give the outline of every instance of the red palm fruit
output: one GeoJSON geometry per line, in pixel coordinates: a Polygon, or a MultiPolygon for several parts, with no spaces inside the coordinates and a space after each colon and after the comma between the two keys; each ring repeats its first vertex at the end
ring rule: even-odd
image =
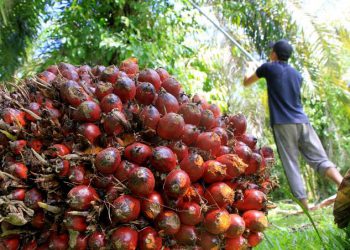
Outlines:
{"type": "Polygon", "coordinates": [[[178,95],[177,99],[180,105],[187,103],[190,103],[190,99],[189,96],[184,93],[183,90],[181,90],[179,96],[178,95]]]}
{"type": "Polygon", "coordinates": [[[69,214],[70,213],[66,212],[65,215],[63,222],[67,230],[72,230],[80,232],[85,232],[85,229],[86,231],[88,225],[86,221],[86,217],[82,216],[69,214]]]}
{"type": "Polygon", "coordinates": [[[239,176],[244,173],[245,169],[246,169],[247,165],[240,161],[240,160],[237,155],[233,154],[227,154],[216,158],[216,160],[225,165],[226,165],[226,172],[228,177],[230,178],[234,178],[239,176]]]}
{"type": "Polygon", "coordinates": [[[148,161],[152,155],[152,149],[148,146],[142,143],[141,143],[136,142],[126,147],[124,153],[124,157],[128,160],[137,164],[142,165],[148,161]]]}
{"type": "Polygon", "coordinates": [[[130,128],[130,124],[123,113],[117,110],[114,110],[109,113],[108,113],[104,119],[103,124],[105,132],[109,135],[118,135],[123,132],[128,130],[130,128]]]}
{"type": "Polygon", "coordinates": [[[69,204],[70,208],[78,210],[86,210],[90,208],[93,202],[99,201],[99,197],[95,189],[89,186],[83,185],[79,185],[81,186],[76,186],[74,187],[68,192],[67,197],[67,203],[69,204]]]}
{"type": "Polygon", "coordinates": [[[178,214],[180,218],[181,223],[185,225],[195,226],[196,225],[203,221],[203,216],[201,211],[201,207],[195,202],[187,202],[183,204],[179,213],[178,214]]]}
{"type": "Polygon", "coordinates": [[[159,67],[161,68],[157,68],[156,71],[158,74],[161,80],[161,82],[165,82],[163,81],[170,77],[169,73],[163,68],[159,67]]]}
{"type": "Polygon", "coordinates": [[[204,162],[202,157],[198,153],[192,152],[185,158],[180,162],[180,168],[186,172],[190,178],[191,182],[195,182],[201,178],[203,176],[205,168],[204,168],[203,164],[204,162]]]}
{"type": "Polygon", "coordinates": [[[120,77],[114,85],[114,93],[119,96],[123,103],[130,100],[134,99],[134,98],[136,94],[136,87],[134,81],[128,77],[120,77]]]}
{"type": "Polygon", "coordinates": [[[77,132],[83,136],[92,144],[94,144],[96,141],[101,135],[102,134],[100,128],[96,125],[92,123],[84,123],[79,126],[77,132]]]}
{"type": "Polygon", "coordinates": [[[228,146],[222,146],[224,145],[220,146],[219,152],[217,153],[217,157],[227,154],[229,154],[233,153],[233,149],[232,148],[228,146]]]}
{"type": "Polygon", "coordinates": [[[219,151],[221,144],[220,138],[216,133],[212,132],[204,132],[200,134],[199,133],[196,144],[197,147],[208,152],[213,156],[216,156],[219,151]]]}
{"type": "Polygon", "coordinates": [[[171,143],[169,146],[172,151],[176,154],[178,161],[182,161],[184,158],[188,157],[189,153],[188,147],[181,141],[178,141],[171,143]]]}
{"type": "Polygon", "coordinates": [[[36,152],[40,152],[43,145],[42,141],[38,139],[33,139],[35,138],[31,139],[28,142],[28,146],[35,150],[36,152]]]}
{"type": "Polygon", "coordinates": [[[194,145],[196,144],[198,136],[199,136],[200,132],[200,130],[195,126],[191,124],[186,124],[184,127],[184,133],[181,139],[185,144],[189,146],[194,145]]]}
{"type": "Polygon", "coordinates": [[[10,108],[4,108],[1,113],[1,115],[3,119],[6,123],[11,125],[15,124],[16,125],[24,126],[26,125],[25,116],[25,112],[16,109],[10,108]]]}
{"type": "Polygon", "coordinates": [[[160,118],[160,114],[159,112],[154,106],[150,105],[149,106],[145,106],[140,113],[140,115],[139,116],[142,123],[145,128],[151,129],[155,131],[159,122],[160,118]]]}
{"type": "Polygon", "coordinates": [[[26,189],[21,188],[17,188],[13,190],[12,190],[10,194],[8,195],[9,199],[18,200],[19,200],[23,201],[25,197],[26,189]]]}
{"type": "Polygon", "coordinates": [[[195,94],[192,98],[192,102],[197,104],[201,106],[203,110],[204,110],[209,108],[209,104],[205,98],[204,97],[197,94],[195,94]]]}
{"type": "Polygon", "coordinates": [[[217,210],[212,210],[208,212],[205,216],[203,224],[207,232],[214,234],[221,234],[226,232],[230,225],[230,217],[228,212],[224,209],[215,209],[217,210]]]}
{"type": "Polygon", "coordinates": [[[161,138],[169,140],[176,140],[182,137],[182,136],[184,132],[184,128],[185,124],[183,119],[180,115],[173,113],[168,113],[161,118],[158,124],[157,131],[157,133],[161,138]]]}
{"type": "Polygon", "coordinates": [[[252,153],[249,162],[248,166],[245,171],[246,176],[247,175],[252,174],[257,174],[259,172],[262,161],[262,159],[261,155],[256,153],[252,153]]]}
{"type": "Polygon", "coordinates": [[[179,109],[179,104],[176,98],[171,94],[165,91],[160,91],[156,100],[155,105],[155,106],[162,115],[173,112],[173,113],[177,113],[179,109]]]}
{"type": "Polygon", "coordinates": [[[66,79],[75,81],[79,81],[79,77],[78,73],[74,70],[63,70],[62,72],[61,70],[61,75],[66,78],[66,79]]]}
{"type": "Polygon", "coordinates": [[[95,66],[91,69],[91,73],[95,76],[100,76],[103,71],[104,71],[106,67],[101,65],[97,65],[95,66]]]}
{"type": "Polygon", "coordinates": [[[99,231],[94,231],[89,237],[88,242],[88,246],[90,250],[98,250],[103,249],[106,245],[106,237],[104,233],[99,231]]]}
{"type": "Polygon", "coordinates": [[[38,78],[46,83],[50,83],[55,80],[56,76],[57,75],[49,71],[44,71],[40,73],[37,76],[38,78]]]}
{"type": "Polygon", "coordinates": [[[202,248],[202,250],[220,250],[221,248],[221,241],[218,235],[216,235],[203,231],[200,235],[200,244],[202,248]]]}
{"type": "Polygon", "coordinates": [[[139,167],[139,166],[126,160],[122,160],[124,161],[121,161],[116,170],[114,173],[114,175],[118,180],[122,182],[126,181],[129,177],[130,173],[137,167],[139,167]]]}
{"type": "Polygon", "coordinates": [[[178,244],[189,246],[195,246],[196,243],[198,239],[197,231],[195,227],[194,226],[186,225],[181,225],[180,229],[179,230],[174,236],[178,244]]]}
{"type": "Polygon", "coordinates": [[[51,233],[49,241],[49,249],[56,250],[64,250],[68,249],[69,245],[69,235],[66,233],[62,233],[58,234],[57,232],[52,232],[54,233],[51,233]]]}
{"type": "MultiPolygon", "coordinates": [[[[40,105],[36,102],[32,102],[28,105],[27,109],[31,111],[35,114],[39,116],[41,115],[40,105]]],[[[30,121],[36,121],[37,119],[28,113],[25,113],[25,118],[30,121]]]]}
{"type": "MultiPolygon", "coordinates": [[[[89,180],[90,181],[87,177],[85,167],[82,165],[76,165],[72,166],[69,166],[68,173],[67,175],[70,182],[76,185],[89,184],[89,180]]],[[[66,167],[66,165],[63,166],[66,167]]],[[[62,171],[61,174],[63,174],[62,171]]]]}
{"type": "Polygon", "coordinates": [[[273,187],[270,181],[264,181],[261,185],[260,191],[261,190],[263,193],[268,194],[273,188],[273,187]]]}
{"type": "Polygon", "coordinates": [[[263,158],[274,158],[274,154],[273,149],[269,146],[263,146],[262,148],[261,146],[260,153],[261,154],[263,158]]]}
{"type": "Polygon", "coordinates": [[[32,216],[31,224],[34,228],[38,229],[42,229],[45,225],[46,221],[45,223],[45,216],[44,212],[40,211],[36,211],[33,217],[32,216]]]}
{"type": "Polygon", "coordinates": [[[156,219],[156,224],[160,231],[161,230],[164,234],[169,235],[173,235],[177,233],[179,231],[181,224],[179,217],[176,213],[170,210],[166,210],[162,212],[161,212],[156,219]]]}
{"type": "Polygon", "coordinates": [[[255,147],[257,143],[257,138],[255,136],[248,134],[244,134],[242,135],[237,137],[238,140],[243,142],[244,143],[253,150],[255,147]]]}
{"type": "Polygon", "coordinates": [[[61,116],[62,115],[61,113],[58,109],[52,108],[47,108],[47,110],[48,114],[51,119],[52,120],[58,122],[58,120],[61,116]]]}
{"type": "Polygon", "coordinates": [[[163,192],[163,196],[164,202],[166,205],[166,206],[176,210],[181,209],[182,205],[183,207],[184,201],[182,196],[180,197],[173,198],[166,195],[167,194],[163,192]]]}
{"type": "Polygon", "coordinates": [[[228,121],[227,125],[230,130],[233,130],[235,136],[240,136],[244,134],[246,130],[247,126],[247,124],[246,117],[242,114],[235,114],[237,115],[232,115],[228,116],[228,121]]]}
{"type": "Polygon", "coordinates": [[[266,217],[264,213],[260,211],[254,210],[249,210],[245,212],[244,213],[242,217],[245,222],[246,228],[253,232],[263,232],[268,226],[268,222],[266,217]]]}
{"type": "Polygon", "coordinates": [[[130,173],[128,181],[128,186],[132,193],[137,195],[140,196],[144,196],[149,194],[154,191],[155,183],[155,179],[153,174],[152,171],[147,168],[143,167],[137,167],[130,173]]]}
{"type": "Polygon", "coordinates": [[[206,183],[211,183],[223,181],[225,178],[227,173],[226,172],[227,167],[223,164],[218,161],[214,160],[209,160],[205,162],[203,166],[204,170],[203,179],[206,183]]]}
{"type": "Polygon", "coordinates": [[[73,65],[68,63],[60,62],[62,63],[59,63],[58,67],[59,71],[70,70],[74,70],[77,68],[73,65]]]}
{"type": "Polygon", "coordinates": [[[136,75],[139,71],[139,67],[136,58],[129,58],[123,61],[122,61],[119,67],[120,70],[124,72],[131,78],[135,77],[136,75]]]}
{"type": "Polygon", "coordinates": [[[255,210],[260,210],[264,208],[265,203],[267,200],[267,199],[266,195],[262,192],[258,190],[254,189],[248,189],[244,191],[244,196],[243,200],[238,200],[235,205],[240,211],[255,210]]]}
{"type": "Polygon", "coordinates": [[[72,250],[86,250],[88,246],[88,237],[83,234],[79,234],[76,239],[76,243],[74,247],[73,246],[72,250]]]}
{"type": "Polygon", "coordinates": [[[227,206],[232,204],[234,200],[234,192],[228,185],[223,182],[216,182],[209,186],[206,190],[204,196],[206,200],[207,200],[209,205],[215,205],[220,207],[223,208],[227,206]]]}
{"type": "Polygon", "coordinates": [[[186,124],[191,124],[197,126],[200,124],[202,113],[201,114],[201,109],[196,104],[192,103],[185,103],[181,105],[178,111],[178,113],[182,115],[186,124]]]}
{"type": "MultiPolygon", "coordinates": [[[[35,239],[33,239],[33,240],[27,243],[22,246],[22,250],[36,250],[37,248],[37,244],[35,239]]],[[[1,242],[0,245],[1,247],[1,242]]]]}
{"type": "Polygon", "coordinates": [[[169,173],[165,179],[164,186],[165,193],[170,197],[175,198],[180,197],[185,195],[191,184],[190,178],[186,172],[182,170],[173,170],[173,171],[169,173]]]}
{"type": "Polygon", "coordinates": [[[113,110],[114,109],[118,109],[116,110],[122,111],[123,107],[123,106],[122,102],[118,96],[112,93],[111,93],[102,98],[100,105],[101,108],[104,113],[107,113],[113,110]]]}
{"type": "Polygon", "coordinates": [[[199,204],[201,202],[201,198],[204,194],[204,189],[201,184],[197,183],[193,183],[195,184],[192,184],[184,196],[183,199],[185,202],[189,202],[191,201],[195,202],[199,204]]]}
{"type": "Polygon", "coordinates": [[[96,84],[96,88],[95,93],[94,93],[97,98],[97,99],[101,101],[106,95],[113,93],[113,87],[112,83],[108,82],[104,82],[100,81],[96,84]]]}
{"type": "Polygon", "coordinates": [[[15,250],[19,249],[20,244],[19,237],[17,236],[7,236],[9,237],[0,238],[0,249],[7,250],[15,250]]]}
{"type": "Polygon", "coordinates": [[[234,238],[240,236],[244,233],[245,229],[245,223],[242,217],[237,214],[230,214],[230,225],[227,231],[226,230],[225,237],[228,238],[234,238]]]}
{"type": "Polygon", "coordinates": [[[58,74],[58,69],[57,65],[51,65],[45,70],[48,71],[56,75],[58,74]]]}
{"type": "Polygon", "coordinates": [[[107,186],[106,191],[106,195],[105,197],[107,201],[111,203],[117,198],[120,196],[120,189],[117,185],[111,184],[107,186]]]}
{"type": "Polygon", "coordinates": [[[221,145],[227,145],[228,139],[228,135],[225,129],[221,127],[216,127],[211,130],[211,131],[217,133],[215,134],[219,135],[221,141],[221,145]]]}
{"type": "Polygon", "coordinates": [[[144,197],[141,204],[141,210],[145,217],[151,220],[154,220],[163,210],[164,203],[162,198],[160,194],[154,191],[153,192],[144,197]]]}
{"type": "Polygon", "coordinates": [[[23,152],[25,147],[26,147],[27,143],[27,141],[23,140],[16,140],[18,141],[9,142],[11,151],[15,154],[19,154],[23,152]]]}
{"type": "Polygon", "coordinates": [[[210,104],[209,106],[209,110],[211,110],[215,118],[219,118],[221,116],[221,112],[220,109],[217,104],[210,104]]]}
{"type": "Polygon", "coordinates": [[[113,174],[109,174],[109,175],[96,176],[92,177],[92,185],[95,187],[99,189],[107,189],[110,184],[113,183],[114,176],[113,174]]]}
{"type": "Polygon", "coordinates": [[[164,146],[159,146],[155,148],[154,147],[150,161],[152,166],[157,170],[164,173],[168,173],[172,171],[176,166],[177,160],[176,154],[172,153],[174,152],[169,148],[164,146]]]}
{"type": "Polygon", "coordinates": [[[134,250],[137,248],[138,238],[138,232],[130,227],[119,227],[111,234],[110,239],[111,249],[116,250],[134,250]]]}
{"type": "Polygon", "coordinates": [[[169,77],[162,82],[162,86],[164,89],[175,97],[178,97],[180,93],[181,88],[181,84],[174,78],[173,77],[169,77]]]}
{"type": "Polygon", "coordinates": [[[79,75],[80,76],[89,74],[91,71],[91,67],[87,65],[84,65],[80,66],[77,70],[77,71],[79,75]]]}
{"type": "Polygon", "coordinates": [[[263,241],[264,237],[263,233],[259,232],[253,232],[249,233],[249,234],[247,238],[248,242],[248,244],[250,247],[254,247],[261,243],[263,241]]]}
{"type": "Polygon", "coordinates": [[[153,103],[156,97],[157,92],[156,91],[155,87],[150,83],[146,82],[143,82],[137,85],[135,99],[136,99],[138,103],[145,105],[149,105],[153,103]]]}
{"type": "Polygon", "coordinates": [[[49,245],[47,242],[37,247],[38,248],[34,250],[45,250],[49,249],[49,245]]]}
{"type": "Polygon", "coordinates": [[[155,87],[156,91],[159,91],[162,83],[160,77],[156,71],[151,69],[145,69],[141,71],[138,76],[138,82],[148,82],[152,84],[155,87]]]}
{"type": "Polygon", "coordinates": [[[38,204],[38,202],[42,202],[43,200],[43,198],[41,194],[36,188],[32,188],[26,192],[24,200],[24,204],[28,207],[34,210],[36,210],[40,208],[38,204]]]}
{"type": "Polygon", "coordinates": [[[73,119],[78,121],[85,122],[95,122],[100,120],[101,114],[101,109],[99,105],[96,102],[92,101],[84,101],[78,106],[77,110],[75,110],[73,117],[73,119]]]}
{"type": "Polygon", "coordinates": [[[69,80],[61,85],[60,88],[60,92],[61,98],[67,102],[71,105],[75,107],[79,106],[79,105],[85,101],[93,100],[78,83],[74,81],[69,80]]]}
{"type": "Polygon", "coordinates": [[[96,155],[95,162],[95,166],[98,171],[103,174],[111,174],[115,172],[117,168],[121,161],[121,157],[118,149],[110,147],[105,149],[101,151],[96,155]]]}
{"type": "Polygon", "coordinates": [[[209,130],[213,128],[215,124],[215,118],[211,110],[207,109],[206,110],[202,110],[201,114],[200,127],[204,127],[207,130],[209,130]]]}
{"type": "Polygon", "coordinates": [[[140,250],[161,250],[162,248],[162,237],[159,236],[156,230],[151,227],[145,227],[139,232],[138,239],[138,246],[140,250]]]}
{"type": "Polygon", "coordinates": [[[234,148],[235,153],[242,159],[244,163],[248,164],[250,160],[252,154],[252,150],[247,146],[244,144],[236,144],[234,148]]]}
{"type": "Polygon", "coordinates": [[[105,82],[109,82],[113,84],[117,81],[119,70],[116,66],[112,65],[110,66],[109,66],[103,70],[100,76],[100,79],[105,82]]]}
{"type": "Polygon", "coordinates": [[[68,147],[62,144],[55,144],[49,148],[49,155],[52,157],[63,156],[69,154],[70,154],[71,151],[70,151],[68,147]]]}
{"type": "Polygon", "coordinates": [[[249,249],[247,241],[244,237],[240,236],[234,238],[230,238],[226,239],[225,250],[247,250],[249,249]]]}
{"type": "Polygon", "coordinates": [[[118,223],[126,223],[134,220],[138,218],[140,213],[140,201],[137,199],[129,195],[122,195],[113,201],[112,216],[113,222],[118,223]]]}
{"type": "Polygon", "coordinates": [[[11,164],[8,169],[10,174],[14,175],[16,177],[21,179],[26,180],[28,176],[28,168],[22,163],[13,163],[15,164],[11,164]]]}
{"type": "Polygon", "coordinates": [[[226,117],[222,116],[219,117],[215,119],[214,127],[221,127],[225,129],[227,128],[226,124],[225,123],[226,117]]]}

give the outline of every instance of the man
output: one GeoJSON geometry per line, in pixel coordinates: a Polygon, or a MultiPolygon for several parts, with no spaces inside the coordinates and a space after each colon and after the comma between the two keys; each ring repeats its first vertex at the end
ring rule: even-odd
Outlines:
{"type": "Polygon", "coordinates": [[[300,172],[298,160],[299,151],[311,167],[320,174],[329,178],[339,186],[343,178],[333,163],[329,160],[321,143],[313,128],[310,124],[307,116],[304,112],[301,102],[301,92],[302,78],[300,73],[287,63],[292,53],[293,47],[285,40],[281,40],[271,45],[270,62],[262,64],[251,76],[244,78],[244,86],[249,86],[261,78],[265,78],[267,83],[268,97],[271,125],[278,152],[281,160],[292,192],[295,197],[300,200],[304,207],[308,210],[307,196],[300,172]]]}

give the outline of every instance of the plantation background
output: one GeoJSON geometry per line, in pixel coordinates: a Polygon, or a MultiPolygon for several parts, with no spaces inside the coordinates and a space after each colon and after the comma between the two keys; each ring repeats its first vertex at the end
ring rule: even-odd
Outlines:
{"type": "MultiPolygon", "coordinates": [[[[65,61],[76,65],[117,64],[126,57],[134,56],[139,59],[140,68],[149,67],[164,67],[182,83],[188,93],[199,92],[220,105],[222,110],[232,113],[242,112],[249,118],[249,132],[257,136],[260,144],[269,144],[274,147],[273,140],[269,125],[266,88],[263,80],[251,88],[242,88],[242,76],[251,67],[245,56],[216,29],[186,0],[6,0],[0,0],[0,79],[5,85],[7,81],[14,81],[41,71],[49,65],[65,61]]],[[[202,0],[196,2],[248,51],[260,62],[265,61],[269,52],[267,43],[283,38],[289,39],[296,49],[291,62],[304,75],[303,93],[303,101],[305,110],[322,141],[330,158],[335,162],[343,174],[350,166],[350,71],[350,4],[346,1],[327,1],[275,0],[241,0],[237,1],[213,0],[206,1],[202,0]]],[[[299,226],[305,223],[305,218],[279,218],[278,210],[270,214],[270,219],[280,225],[295,225],[299,229],[292,232],[272,227],[265,235],[274,241],[266,241],[258,249],[301,249],[294,247],[310,239],[300,238],[310,234],[311,240],[318,241],[312,228],[299,226]],[[294,235],[292,241],[287,243],[285,235],[294,235]],[[280,237],[286,241],[277,242],[280,237]],[[298,236],[300,230],[305,233],[298,236]]],[[[311,200],[316,202],[336,192],[335,187],[312,172],[304,162],[301,167],[311,200]]],[[[280,163],[278,159],[273,171],[280,181],[280,188],[272,194],[272,200],[279,203],[279,208],[297,210],[284,201],[290,199],[290,192],[280,163]]],[[[316,219],[317,225],[333,230],[325,232],[321,231],[324,235],[334,235],[341,238],[339,245],[332,245],[331,249],[345,249],[346,235],[333,225],[331,211],[327,210],[320,220],[316,219]]],[[[318,249],[329,245],[321,244],[309,249],[318,249]]]]}

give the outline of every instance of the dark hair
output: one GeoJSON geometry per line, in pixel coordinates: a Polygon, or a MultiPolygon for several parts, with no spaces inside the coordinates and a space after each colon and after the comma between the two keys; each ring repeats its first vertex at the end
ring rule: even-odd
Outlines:
{"type": "Polygon", "coordinates": [[[293,51],[293,47],[291,46],[287,40],[282,39],[282,40],[277,41],[277,42],[270,45],[275,53],[276,53],[278,60],[284,61],[288,61],[293,51]]]}

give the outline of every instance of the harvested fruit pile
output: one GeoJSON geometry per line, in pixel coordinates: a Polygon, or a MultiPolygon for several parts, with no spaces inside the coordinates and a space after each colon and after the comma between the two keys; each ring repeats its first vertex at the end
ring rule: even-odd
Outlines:
{"type": "Polygon", "coordinates": [[[269,163],[273,161],[273,151],[267,146],[257,147],[257,138],[246,133],[246,118],[243,114],[223,115],[217,105],[209,103],[197,94],[192,97],[184,94],[180,83],[163,68],[139,70],[136,58],[130,58],[122,62],[120,66],[96,66],[92,68],[86,65],[78,67],[65,63],[50,67],[35,78],[27,79],[10,91],[3,87],[0,91],[1,117],[0,124],[0,216],[1,228],[0,249],[128,249],[150,250],[155,249],[244,249],[256,246],[263,238],[262,232],[268,225],[266,214],[266,195],[275,185],[269,176],[269,163]]]}

